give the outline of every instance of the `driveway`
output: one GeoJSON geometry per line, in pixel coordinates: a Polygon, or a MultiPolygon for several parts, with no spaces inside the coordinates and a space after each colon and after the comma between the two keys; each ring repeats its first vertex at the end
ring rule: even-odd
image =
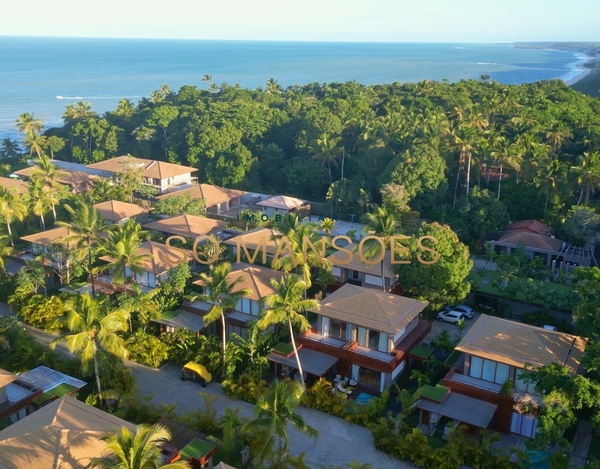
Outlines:
{"type": "Polygon", "coordinates": [[[466,319],[464,322],[465,327],[461,333],[460,329],[454,324],[446,322],[436,320],[432,322],[432,327],[431,331],[427,337],[431,340],[444,331],[448,331],[451,338],[458,340],[463,337],[476,321],[480,317],[481,313],[475,312],[473,319],[466,319]]]}

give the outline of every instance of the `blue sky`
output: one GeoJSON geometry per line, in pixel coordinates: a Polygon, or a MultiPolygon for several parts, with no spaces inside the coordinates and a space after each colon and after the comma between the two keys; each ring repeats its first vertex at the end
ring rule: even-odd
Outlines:
{"type": "Polygon", "coordinates": [[[0,20],[0,35],[113,37],[274,40],[442,42],[581,41],[600,41],[600,1],[594,0],[256,0],[168,0],[164,1],[116,0],[85,1],[80,0],[9,0],[3,4],[0,20]]]}

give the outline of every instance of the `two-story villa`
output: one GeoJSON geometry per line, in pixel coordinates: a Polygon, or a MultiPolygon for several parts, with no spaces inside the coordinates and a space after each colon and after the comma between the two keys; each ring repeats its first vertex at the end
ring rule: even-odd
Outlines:
{"type": "Polygon", "coordinates": [[[115,177],[123,170],[127,161],[133,161],[137,167],[142,168],[143,184],[155,188],[159,195],[183,189],[188,188],[197,183],[197,177],[192,177],[192,173],[197,172],[196,168],[179,165],[160,161],[137,158],[129,156],[121,156],[89,165],[86,168],[97,171],[101,171],[104,177],[115,177]]]}
{"type": "Polygon", "coordinates": [[[381,290],[389,291],[396,282],[397,276],[391,263],[390,258],[390,251],[386,251],[383,260],[383,282],[382,280],[380,263],[369,264],[362,262],[358,252],[353,252],[352,259],[348,262],[348,254],[342,251],[338,251],[326,258],[333,263],[332,274],[336,280],[335,286],[340,286],[346,283],[354,285],[380,289],[381,290]]]}
{"type": "Polygon", "coordinates": [[[431,323],[420,319],[420,314],[428,303],[377,290],[347,284],[322,300],[318,318],[312,329],[298,337],[298,342],[307,348],[338,358],[335,368],[335,373],[349,378],[351,382],[381,392],[388,387],[405,367],[410,349],[414,346],[420,344],[431,329],[431,323]]]}
{"type": "Polygon", "coordinates": [[[239,206],[242,202],[242,198],[249,193],[239,190],[220,187],[203,183],[201,183],[185,189],[179,190],[175,193],[166,194],[157,196],[156,199],[160,200],[175,196],[184,195],[188,195],[192,199],[204,199],[206,212],[218,215],[222,215],[234,208],[239,206]]]}
{"type": "Polygon", "coordinates": [[[144,223],[148,217],[148,210],[135,204],[115,200],[111,200],[95,204],[94,207],[107,222],[111,224],[116,224],[123,225],[129,220],[133,219],[140,223],[144,223]]]}
{"type": "Polygon", "coordinates": [[[465,335],[456,348],[463,355],[446,376],[443,383],[454,393],[458,393],[497,405],[491,424],[494,429],[530,437],[535,434],[537,421],[534,414],[523,411],[529,406],[520,404],[531,402],[535,406],[540,404],[541,398],[534,390],[533,384],[520,379],[520,374],[526,366],[537,367],[557,363],[568,368],[572,373],[576,373],[587,342],[584,338],[482,314],[465,335]],[[502,386],[508,380],[512,381],[512,390],[509,397],[501,395],[502,386]]]}
{"type": "MultiPolygon", "coordinates": [[[[246,232],[241,232],[234,236],[223,241],[223,244],[230,246],[233,254],[242,262],[261,263],[266,263],[266,261],[272,259],[277,251],[278,243],[274,237],[282,235],[278,231],[262,227],[258,227],[246,232]]],[[[280,252],[282,256],[287,255],[287,252],[283,246],[280,252]]]]}
{"type": "Polygon", "coordinates": [[[226,224],[221,221],[203,217],[184,214],[167,218],[160,219],[143,225],[144,228],[158,232],[168,236],[175,235],[182,236],[192,242],[198,237],[207,235],[220,236],[226,224]]]}

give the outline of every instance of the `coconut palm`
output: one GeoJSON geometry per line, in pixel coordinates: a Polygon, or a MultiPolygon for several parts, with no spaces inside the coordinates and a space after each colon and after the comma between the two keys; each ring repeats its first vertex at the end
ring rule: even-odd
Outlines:
{"type": "Polygon", "coordinates": [[[127,330],[127,324],[129,313],[123,309],[113,307],[108,297],[104,296],[97,300],[88,293],[75,296],[66,302],[64,308],[67,315],[66,325],[71,333],[58,338],[50,344],[53,350],[59,342],[65,342],[70,352],[78,355],[82,363],[82,368],[84,372],[88,371],[90,364],[93,364],[98,394],[102,392],[99,372],[97,354],[100,349],[124,359],[127,355],[124,340],[116,334],[127,330]]]}
{"type": "Polygon", "coordinates": [[[579,157],[577,165],[571,168],[576,178],[576,182],[580,189],[580,195],[577,204],[578,208],[582,199],[585,193],[584,206],[587,206],[590,196],[595,193],[596,188],[600,187],[600,152],[596,151],[594,152],[585,152],[579,157]]]}
{"type": "Polygon", "coordinates": [[[501,186],[504,166],[508,166],[516,170],[520,170],[521,156],[515,144],[510,142],[506,137],[499,137],[496,142],[497,146],[493,149],[493,155],[497,165],[499,166],[499,180],[497,197],[499,200],[501,193],[501,186]]]}
{"type": "Polygon", "coordinates": [[[9,237],[3,234],[0,234],[0,272],[3,272],[5,269],[5,257],[11,254],[13,250],[9,245],[9,237]]]}
{"type": "Polygon", "coordinates": [[[91,278],[92,295],[95,295],[95,288],[94,277],[92,272],[93,256],[92,245],[98,241],[100,233],[106,232],[107,222],[93,206],[93,205],[82,200],[78,200],[75,209],[68,205],[64,205],[65,210],[71,215],[71,222],[58,221],[56,225],[69,229],[69,233],[62,241],[66,243],[71,243],[74,248],[78,250],[80,260],[87,258],[87,269],[91,278]]]}
{"type": "Polygon", "coordinates": [[[30,205],[32,213],[40,218],[41,226],[44,231],[46,228],[44,214],[51,210],[53,211],[55,221],[56,223],[56,214],[54,208],[59,202],[56,189],[46,186],[42,180],[35,177],[30,179],[28,186],[28,192],[30,205]]]}
{"type": "Polygon", "coordinates": [[[327,236],[330,236],[332,232],[335,227],[336,222],[330,218],[326,217],[321,222],[319,226],[319,228],[325,232],[327,236]]]}
{"type": "Polygon", "coordinates": [[[21,150],[17,142],[9,138],[3,138],[0,144],[0,157],[14,161],[20,156],[21,150]]]}
{"type": "Polygon", "coordinates": [[[294,276],[284,275],[279,282],[275,279],[271,279],[271,284],[274,288],[275,292],[265,298],[265,304],[266,308],[263,314],[257,321],[257,325],[262,331],[272,325],[286,323],[288,324],[292,345],[294,352],[302,385],[304,386],[304,380],[302,366],[299,359],[295,339],[294,326],[302,333],[311,327],[307,318],[300,314],[310,311],[316,311],[320,310],[320,306],[319,302],[313,299],[304,299],[304,292],[308,288],[305,282],[294,276]]]}
{"type": "MultiPolygon", "coordinates": [[[[154,319],[160,319],[161,315],[161,305],[156,297],[162,291],[159,289],[154,289],[148,292],[144,292],[137,284],[133,284],[130,291],[119,296],[119,302],[120,306],[126,309],[131,313],[137,313],[137,317],[140,324],[145,332],[150,321],[154,319]]],[[[130,329],[132,329],[130,321],[130,329]]]]}
{"type": "Polygon", "coordinates": [[[237,302],[250,293],[248,289],[242,289],[238,288],[238,284],[244,281],[241,276],[232,281],[227,278],[231,272],[231,265],[228,261],[218,264],[211,264],[209,268],[209,274],[204,273],[200,274],[200,278],[204,285],[206,293],[193,299],[195,301],[198,299],[209,303],[213,305],[207,315],[203,316],[204,325],[207,325],[221,318],[222,340],[222,356],[223,376],[227,375],[227,357],[226,353],[227,347],[227,335],[225,315],[228,311],[235,309],[237,302]]]}
{"type": "Polygon", "coordinates": [[[337,160],[344,150],[338,145],[341,139],[340,137],[332,137],[324,132],[316,141],[316,145],[312,147],[311,151],[313,159],[320,162],[323,166],[327,165],[328,167],[330,178],[330,186],[332,182],[332,178],[331,165],[338,167],[337,160]]]}
{"type": "Polygon", "coordinates": [[[538,167],[538,171],[535,180],[536,186],[545,192],[546,196],[544,209],[544,213],[546,213],[550,194],[552,191],[556,193],[559,189],[561,182],[565,180],[567,176],[567,168],[566,164],[562,163],[556,158],[552,159],[548,158],[541,162],[538,167]]]}
{"type": "MultiPolygon", "coordinates": [[[[376,213],[368,214],[367,223],[362,233],[373,235],[382,239],[384,246],[388,246],[392,237],[396,234],[401,224],[397,214],[390,210],[384,207],[379,207],[376,213]]],[[[385,285],[384,268],[385,252],[382,252],[382,246],[377,240],[368,240],[364,242],[366,247],[365,256],[369,260],[377,257],[381,257],[380,265],[381,271],[382,287],[385,292],[385,285]]]]}
{"type": "Polygon", "coordinates": [[[267,436],[261,446],[255,449],[255,467],[262,467],[266,460],[275,456],[275,463],[286,460],[289,447],[289,437],[287,427],[288,423],[305,434],[313,438],[318,439],[318,431],[305,423],[302,417],[295,412],[301,403],[304,390],[304,386],[295,381],[285,381],[275,380],[270,384],[268,393],[260,398],[254,408],[255,419],[246,424],[245,429],[253,431],[267,436]]]}
{"type": "Polygon", "coordinates": [[[58,181],[59,178],[68,176],[68,173],[58,168],[47,155],[43,154],[34,161],[38,167],[34,167],[31,173],[32,178],[35,177],[40,179],[47,185],[54,188],[59,188],[63,186],[58,181]]]}
{"type": "Polygon", "coordinates": [[[122,427],[120,432],[115,432],[103,437],[108,449],[112,454],[104,457],[92,459],[86,468],[93,469],[149,469],[153,468],[172,469],[191,469],[191,465],[186,461],[178,461],[173,463],[163,464],[161,450],[163,444],[172,438],[169,429],[159,424],[151,425],[139,424],[133,435],[127,427],[122,427]]]}
{"type": "Polygon", "coordinates": [[[18,193],[16,187],[8,188],[0,185],[0,215],[5,221],[11,245],[14,249],[14,243],[12,237],[11,222],[15,220],[22,221],[26,216],[28,211],[27,200],[27,196],[18,193]]]}
{"type": "Polygon", "coordinates": [[[43,129],[43,125],[44,121],[41,119],[36,119],[32,113],[24,113],[16,120],[15,125],[19,133],[20,132],[26,133],[30,131],[41,133],[43,129]]]}
{"type": "Polygon", "coordinates": [[[23,139],[23,142],[25,146],[29,148],[29,154],[33,155],[35,152],[39,158],[43,153],[43,148],[46,144],[47,138],[44,136],[35,132],[36,131],[32,129],[30,129],[25,132],[23,139]]]}

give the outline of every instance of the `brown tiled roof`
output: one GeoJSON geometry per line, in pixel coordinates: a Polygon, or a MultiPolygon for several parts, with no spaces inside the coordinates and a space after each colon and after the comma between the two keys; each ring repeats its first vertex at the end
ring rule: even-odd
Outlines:
{"type": "Polygon", "coordinates": [[[396,334],[422,312],[428,303],[393,294],[385,293],[377,290],[346,284],[345,285],[321,301],[321,310],[317,313],[333,319],[337,319],[363,327],[391,334],[396,334]]]}
{"type": "MultiPolygon", "coordinates": [[[[342,251],[336,251],[335,253],[327,257],[336,266],[376,276],[381,276],[381,266],[380,262],[373,264],[366,264],[362,262],[358,251],[352,252],[352,258],[350,262],[343,264],[340,262],[345,262],[348,258],[348,254],[342,251]]],[[[391,263],[390,258],[390,251],[386,251],[383,259],[384,277],[393,279],[397,276],[394,271],[394,267],[391,263]]],[[[345,249],[352,251],[352,246],[347,246],[345,249]]],[[[398,261],[398,253],[396,258],[398,261]]]]}
{"type": "Polygon", "coordinates": [[[24,194],[28,193],[28,184],[23,181],[4,177],[0,177],[0,185],[8,189],[15,188],[17,193],[24,194]]]}
{"type": "Polygon", "coordinates": [[[21,237],[21,240],[32,243],[39,244],[46,246],[50,246],[55,243],[60,241],[63,238],[69,235],[70,232],[68,228],[60,227],[44,231],[21,237]]]}
{"type": "Polygon", "coordinates": [[[517,231],[509,231],[500,238],[498,242],[517,245],[523,243],[528,247],[542,250],[553,251],[559,251],[562,245],[563,241],[558,239],[533,233],[517,231]]]}
{"type": "Polygon", "coordinates": [[[536,220],[523,220],[521,221],[514,222],[507,227],[506,231],[517,231],[528,232],[542,235],[549,236],[552,231],[552,228],[536,220]]]}
{"type": "Polygon", "coordinates": [[[73,397],[65,396],[38,410],[0,432],[0,466],[15,469],[49,468],[66,469],[84,469],[93,457],[101,457],[109,454],[105,443],[101,438],[109,432],[119,431],[124,426],[135,432],[135,425],[79,401],[73,397]]]}
{"type": "Polygon", "coordinates": [[[0,369],[0,388],[1,388],[17,380],[18,376],[13,373],[7,371],[3,369],[0,369]]]}
{"type": "MultiPolygon", "coordinates": [[[[141,267],[144,272],[152,272],[156,274],[161,274],[185,262],[193,261],[193,255],[191,251],[186,250],[187,260],[182,260],[182,254],[176,249],[163,244],[152,241],[146,241],[140,244],[140,248],[136,252],[137,256],[147,254],[153,257],[144,261],[141,267]]],[[[107,256],[103,256],[99,259],[109,262],[113,262],[114,258],[107,256]]]]}
{"type": "MultiPolygon", "coordinates": [[[[245,289],[249,289],[249,294],[245,295],[246,298],[257,301],[275,292],[270,282],[273,278],[279,281],[286,273],[265,267],[243,263],[236,263],[232,265],[231,273],[227,277],[227,283],[230,284],[240,277],[243,280],[236,284],[233,291],[239,291],[245,289]]],[[[203,280],[198,280],[193,283],[204,287],[203,280]]]]}
{"type": "Polygon", "coordinates": [[[112,200],[109,201],[103,202],[94,205],[94,207],[107,221],[114,222],[127,218],[135,217],[148,212],[149,211],[135,204],[112,200]]]}
{"type": "Polygon", "coordinates": [[[238,239],[241,239],[248,250],[253,250],[263,245],[264,240],[267,247],[266,250],[271,255],[275,254],[277,247],[275,240],[271,237],[281,235],[278,231],[261,227],[259,227],[249,231],[241,233],[233,237],[223,241],[223,243],[232,246],[237,247],[238,239]]]}
{"type": "Polygon", "coordinates": [[[188,214],[162,219],[143,225],[143,227],[151,230],[183,236],[189,238],[194,238],[221,230],[226,224],[225,222],[204,217],[188,215],[188,214]]]}
{"type": "Polygon", "coordinates": [[[247,192],[239,190],[219,187],[207,184],[199,184],[185,189],[179,190],[166,194],[155,197],[158,199],[165,199],[169,197],[174,197],[187,194],[193,199],[203,198],[205,201],[205,206],[209,208],[219,204],[247,194],[247,192]]]}
{"type": "Polygon", "coordinates": [[[266,200],[256,203],[256,205],[287,210],[293,209],[301,206],[307,203],[306,201],[296,198],[285,196],[275,196],[266,200]]]}
{"type": "MultiPolygon", "coordinates": [[[[144,167],[144,171],[143,176],[147,178],[161,179],[166,179],[180,175],[195,172],[196,168],[179,165],[160,161],[137,158],[133,157],[137,164],[144,167]]],[[[111,159],[92,164],[87,166],[89,168],[115,173],[121,171],[122,167],[128,156],[121,156],[116,158],[111,159]]]]}
{"type": "Polygon", "coordinates": [[[482,314],[465,335],[456,348],[456,350],[476,356],[521,368],[528,363],[537,367],[556,363],[569,367],[573,373],[577,370],[588,339],[564,333],[549,331],[542,328],[482,314]]]}
{"type": "MultiPolygon", "coordinates": [[[[80,171],[72,171],[65,169],[59,169],[56,179],[58,183],[72,186],[75,189],[81,189],[82,187],[91,185],[94,179],[98,179],[98,175],[87,174],[80,171]]],[[[40,168],[36,165],[13,172],[13,173],[26,178],[31,178],[33,172],[40,168]]]]}

